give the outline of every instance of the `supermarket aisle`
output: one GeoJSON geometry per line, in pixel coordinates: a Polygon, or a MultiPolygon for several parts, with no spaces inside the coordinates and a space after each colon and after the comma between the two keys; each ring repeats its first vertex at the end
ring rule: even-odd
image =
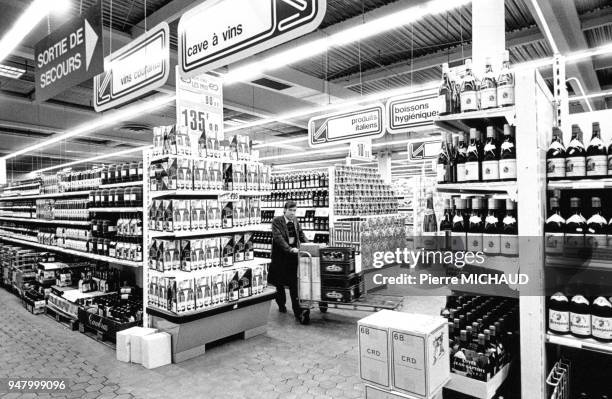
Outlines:
{"type": "MultiPolygon", "coordinates": [[[[25,311],[16,297],[0,289],[0,321],[0,377],[53,377],[69,379],[72,392],[53,395],[57,397],[80,398],[159,398],[182,397],[219,398],[363,398],[363,385],[358,378],[357,363],[356,321],[367,313],[343,312],[332,310],[323,318],[317,311],[313,313],[311,325],[303,327],[294,321],[291,312],[280,315],[272,305],[267,334],[245,341],[236,339],[208,350],[206,354],[189,361],[152,370],[116,361],[114,351],[77,332],[70,331],[44,315],[35,316],[25,311]]],[[[440,304],[431,298],[407,298],[405,310],[418,306],[420,312],[424,305],[435,313],[440,304]]],[[[3,397],[52,397],[49,395],[11,395],[3,397]]]]}

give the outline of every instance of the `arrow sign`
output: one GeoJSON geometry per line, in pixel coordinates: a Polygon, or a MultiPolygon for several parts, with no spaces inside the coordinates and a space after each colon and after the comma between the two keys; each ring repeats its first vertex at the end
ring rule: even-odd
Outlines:
{"type": "Polygon", "coordinates": [[[382,104],[375,104],[366,107],[358,108],[354,110],[341,112],[314,117],[310,119],[308,124],[309,136],[309,143],[311,147],[315,147],[349,142],[356,139],[368,138],[371,139],[382,137],[385,132],[384,107],[382,104]]]}
{"type": "Polygon", "coordinates": [[[322,21],[326,10],[326,0],[207,0],[186,13],[180,19],[178,29],[178,43],[179,65],[183,76],[187,77],[194,76],[237,61],[301,36],[316,29],[322,21]]]}
{"type": "Polygon", "coordinates": [[[45,37],[35,45],[35,67],[36,101],[41,102],[53,97],[73,86],[77,85],[103,71],[103,50],[102,45],[101,4],[100,0],[89,8],[86,14],[75,17],[45,37]]]}

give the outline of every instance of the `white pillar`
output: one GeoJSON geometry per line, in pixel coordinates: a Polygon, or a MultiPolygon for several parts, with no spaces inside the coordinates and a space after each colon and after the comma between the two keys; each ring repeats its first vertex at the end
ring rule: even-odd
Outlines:
{"type": "Polygon", "coordinates": [[[7,174],[6,163],[6,159],[2,158],[0,158],[0,184],[6,184],[7,182],[7,174]]]}
{"type": "Polygon", "coordinates": [[[487,57],[491,57],[493,64],[494,71],[499,71],[501,67],[501,57],[505,48],[505,15],[504,0],[472,0],[472,55],[474,71],[477,76],[481,76],[484,71],[485,63],[487,57]]]}
{"type": "Polygon", "coordinates": [[[391,152],[379,152],[377,155],[378,164],[378,168],[383,180],[387,183],[391,183],[392,178],[391,169],[391,152]]]}

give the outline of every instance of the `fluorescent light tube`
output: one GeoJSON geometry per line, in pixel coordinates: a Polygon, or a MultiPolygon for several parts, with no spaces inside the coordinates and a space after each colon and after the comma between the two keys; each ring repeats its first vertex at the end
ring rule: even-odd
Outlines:
{"type": "Polygon", "coordinates": [[[23,69],[10,66],[4,64],[0,64],[0,76],[2,76],[14,79],[19,79],[26,71],[23,69]]]}

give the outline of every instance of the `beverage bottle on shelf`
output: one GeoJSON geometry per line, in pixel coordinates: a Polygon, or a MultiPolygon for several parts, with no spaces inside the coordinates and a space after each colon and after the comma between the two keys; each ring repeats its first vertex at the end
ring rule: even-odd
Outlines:
{"type": "Polygon", "coordinates": [[[465,75],[462,81],[461,88],[460,98],[461,104],[461,112],[475,111],[479,109],[478,98],[478,90],[479,84],[473,73],[472,66],[472,59],[466,59],[465,64],[465,68],[466,70],[465,75]]]}
{"type": "Polygon", "coordinates": [[[582,142],[582,134],[578,125],[572,125],[572,138],[568,146],[566,153],[566,177],[576,178],[579,177],[584,177],[586,174],[586,151],[582,142]]]}
{"type": "Polygon", "coordinates": [[[593,197],[591,200],[593,215],[586,221],[586,227],[585,246],[588,248],[605,248],[607,245],[607,228],[608,228],[606,219],[602,216],[601,201],[600,197],[593,197]]]}
{"type": "Polygon", "coordinates": [[[482,169],[481,173],[483,181],[499,180],[500,176],[500,158],[499,160],[500,152],[496,138],[495,129],[493,126],[488,126],[486,133],[486,143],[484,147],[482,162],[482,169]]]}
{"type": "Polygon", "coordinates": [[[484,199],[479,197],[471,199],[471,206],[472,210],[469,219],[467,234],[467,250],[474,252],[483,251],[483,241],[484,219],[484,199]]]}
{"type": "Polygon", "coordinates": [[[437,163],[437,183],[448,183],[452,182],[452,170],[450,152],[449,143],[448,143],[450,135],[449,133],[444,133],[438,158],[437,163]]]}
{"type": "Polygon", "coordinates": [[[481,181],[481,168],[482,152],[480,151],[479,134],[478,130],[474,128],[470,129],[469,137],[470,141],[466,151],[465,171],[464,182],[477,182],[481,181]]]}
{"type": "Polygon", "coordinates": [[[497,80],[497,101],[499,106],[510,106],[514,105],[515,101],[514,90],[515,86],[515,82],[514,73],[510,71],[509,53],[506,49],[504,52],[502,67],[500,74],[497,80]]]}
{"type": "Polygon", "coordinates": [[[555,193],[555,196],[550,198],[550,215],[546,221],[544,229],[545,231],[545,245],[546,253],[555,254],[563,254],[564,239],[564,235],[566,228],[566,220],[561,216],[559,202],[559,197],[560,193],[555,193]]]}
{"type": "Polygon", "coordinates": [[[592,137],[586,152],[586,176],[607,176],[608,163],[607,150],[601,138],[600,127],[598,122],[594,122],[592,125],[592,137]]]}
{"type": "Polygon", "coordinates": [[[485,66],[485,72],[480,83],[480,93],[481,109],[485,110],[486,109],[495,108],[498,106],[497,93],[497,84],[495,76],[493,71],[491,59],[487,56],[485,66]]]}
{"type": "Polygon", "coordinates": [[[551,143],[547,151],[546,157],[547,165],[547,178],[551,179],[564,178],[566,177],[566,150],[563,144],[562,131],[557,128],[553,128],[552,139],[551,143]]]}
{"type": "Polygon", "coordinates": [[[452,145],[450,149],[450,154],[452,170],[451,175],[451,182],[455,183],[456,182],[458,181],[457,160],[459,144],[459,135],[453,135],[452,138],[452,145]]]}
{"type": "Polygon", "coordinates": [[[570,330],[570,304],[566,295],[561,292],[557,292],[549,299],[548,314],[548,329],[553,332],[559,334],[569,334],[570,330]]]}
{"type": "Polygon", "coordinates": [[[500,206],[500,199],[490,198],[488,200],[488,211],[484,222],[483,235],[483,252],[489,255],[500,255],[501,240],[500,238],[501,226],[499,210],[500,206]]]}
{"type": "Polygon", "coordinates": [[[426,208],[424,212],[422,228],[423,240],[423,247],[427,249],[437,249],[436,235],[437,237],[437,224],[436,217],[433,205],[433,196],[427,196],[427,203],[426,208]]]}
{"type": "Polygon", "coordinates": [[[576,295],[572,297],[570,304],[570,332],[575,336],[579,338],[589,338],[591,335],[591,303],[582,295],[576,295]]]}
{"type": "Polygon", "coordinates": [[[510,199],[506,199],[506,214],[502,221],[502,227],[500,237],[501,244],[500,249],[501,254],[507,256],[518,256],[519,252],[518,231],[518,226],[516,210],[516,203],[510,199]]]}
{"type": "Polygon", "coordinates": [[[467,228],[468,224],[467,203],[467,199],[457,198],[455,200],[455,213],[452,220],[451,241],[451,249],[458,251],[465,251],[466,249],[467,228]]]}
{"type": "Polygon", "coordinates": [[[439,115],[445,115],[449,114],[453,112],[452,87],[452,83],[450,77],[450,72],[448,63],[443,63],[442,68],[442,80],[438,92],[437,106],[439,115]]]}
{"type": "Polygon", "coordinates": [[[595,299],[592,305],[591,314],[592,312],[591,325],[591,332],[594,339],[603,342],[612,342],[612,305],[608,298],[601,296],[595,299]]]}
{"type": "Polygon", "coordinates": [[[441,220],[439,230],[440,234],[440,239],[439,241],[443,249],[450,249],[450,239],[453,223],[453,213],[452,209],[451,200],[447,198],[444,202],[444,214],[441,220]]]}
{"type": "Polygon", "coordinates": [[[515,127],[505,124],[503,128],[504,134],[503,140],[500,146],[499,175],[500,180],[516,180],[517,176],[516,157],[515,134],[515,127]]]}
{"type": "Polygon", "coordinates": [[[565,248],[577,249],[584,248],[585,244],[586,220],[582,214],[580,198],[575,197],[570,198],[570,204],[571,216],[566,220],[565,243],[565,248]]]}

